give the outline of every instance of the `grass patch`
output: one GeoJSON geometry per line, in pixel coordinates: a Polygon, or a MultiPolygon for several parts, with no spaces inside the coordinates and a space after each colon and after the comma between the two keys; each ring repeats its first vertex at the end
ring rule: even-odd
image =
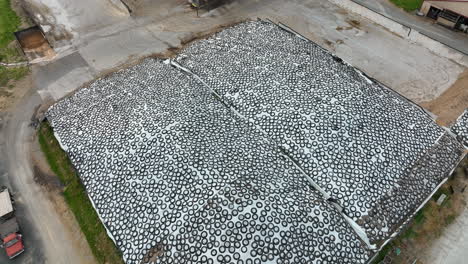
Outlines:
{"type": "Polygon", "coordinates": [[[424,210],[421,210],[415,215],[414,220],[415,224],[419,224],[423,223],[425,218],[424,214],[424,210]]]}
{"type": "Polygon", "coordinates": [[[9,63],[21,61],[24,61],[24,57],[16,47],[3,47],[5,48],[0,48],[0,61],[2,62],[9,63]]]}
{"type": "Polygon", "coordinates": [[[66,153],[61,148],[58,142],[53,135],[53,131],[48,123],[42,121],[38,133],[38,137],[40,146],[49,164],[51,169],[58,177],[64,186],[63,194],[68,205],[75,216],[81,228],[96,259],[100,263],[123,263],[122,257],[112,240],[108,237],[105,229],[91,203],[87,195],[84,187],[81,183],[77,174],[66,153]]]}
{"type": "Polygon", "coordinates": [[[456,220],[456,215],[449,215],[445,220],[445,224],[448,225],[449,225],[454,222],[455,218],[456,220]]]}
{"type": "Polygon", "coordinates": [[[20,26],[21,20],[13,10],[12,11],[10,0],[0,0],[0,48],[5,48],[14,38],[13,32],[15,32],[18,28],[20,26]]]}
{"type": "MultiPolygon", "coordinates": [[[[13,33],[18,30],[21,23],[21,20],[13,10],[12,11],[10,0],[0,0],[0,61],[9,63],[12,62],[25,61],[24,57],[20,53],[17,48],[13,47],[10,44],[15,38],[13,33]]],[[[18,80],[25,76],[29,71],[28,67],[8,68],[0,66],[0,87],[4,87],[8,85],[10,81],[14,80],[18,80]]]]}
{"type": "Polygon", "coordinates": [[[423,0],[389,0],[397,6],[404,9],[406,11],[413,11],[419,8],[422,4],[423,0]]]}
{"type": "Polygon", "coordinates": [[[13,80],[18,80],[22,78],[28,74],[29,72],[29,68],[24,66],[25,67],[13,67],[9,68],[2,66],[0,66],[0,87],[4,87],[9,86],[9,82],[13,80]]]}
{"type": "Polygon", "coordinates": [[[402,238],[411,239],[409,238],[414,238],[418,235],[417,234],[413,229],[413,228],[410,227],[410,228],[407,229],[406,232],[404,232],[401,236],[402,238]]]}
{"type": "Polygon", "coordinates": [[[10,0],[0,0],[0,61],[5,62],[10,62],[17,61],[23,59],[22,55],[19,52],[15,47],[11,47],[10,43],[15,40],[14,32],[18,30],[21,24],[21,19],[14,11],[11,7],[11,3],[10,0]]]}

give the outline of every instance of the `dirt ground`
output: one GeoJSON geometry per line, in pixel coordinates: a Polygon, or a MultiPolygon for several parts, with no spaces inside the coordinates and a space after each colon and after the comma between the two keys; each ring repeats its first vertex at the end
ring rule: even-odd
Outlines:
{"type": "Polygon", "coordinates": [[[95,263],[92,252],[87,243],[87,241],[78,224],[73,214],[69,208],[62,194],[63,186],[58,178],[51,170],[42,152],[38,141],[37,134],[34,134],[30,147],[31,159],[33,166],[34,181],[43,188],[44,192],[52,203],[55,211],[61,216],[61,222],[63,223],[71,238],[68,242],[76,252],[79,252],[81,256],[86,256],[86,262],[80,262],[83,263],[90,264],[95,263]]]}
{"type": "Polygon", "coordinates": [[[468,106],[468,69],[459,75],[459,79],[448,89],[438,97],[431,101],[421,103],[420,105],[428,110],[437,116],[437,122],[442,125],[447,126],[453,123],[463,112],[468,106]]]}
{"type": "Polygon", "coordinates": [[[6,110],[11,107],[15,105],[17,101],[25,95],[31,88],[33,84],[31,74],[29,74],[22,79],[17,81],[10,82],[10,84],[4,87],[0,87],[0,112],[6,110]]]}
{"type": "Polygon", "coordinates": [[[29,32],[22,34],[21,33],[20,42],[23,47],[24,48],[28,49],[32,49],[40,47],[42,44],[46,42],[46,41],[40,31],[36,31],[30,32],[29,30],[29,32]]]}

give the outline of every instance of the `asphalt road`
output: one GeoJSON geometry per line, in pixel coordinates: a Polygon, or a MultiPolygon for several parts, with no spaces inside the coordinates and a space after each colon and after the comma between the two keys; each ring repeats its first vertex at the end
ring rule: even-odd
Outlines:
{"type": "Polygon", "coordinates": [[[23,235],[25,246],[25,252],[13,260],[9,262],[3,251],[0,255],[0,263],[81,263],[95,263],[90,253],[82,250],[74,240],[79,239],[83,237],[75,236],[68,220],[64,218],[51,201],[43,187],[35,182],[32,166],[30,149],[35,130],[31,125],[31,120],[36,107],[42,103],[41,98],[35,90],[31,89],[27,95],[9,112],[2,115],[0,134],[1,143],[0,148],[2,159],[0,159],[0,184],[7,186],[11,189],[15,203],[16,213],[23,235]]]}
{"type": "Polygon", "coordinates": [[[414,14],[406,12],[403,10],[397,7],[388,0],[351,0],[383,15],[395,20],[401,24],[405,25],[414,29],[448,46],[458,50],[468,55],[468,34],[454,31],[434,23],[434,20],[424,17],[419,17],[414,14]]]}
{"type": "MultiPolygon", "coordinates": [[[[11,167],[9,161],[15,157],[17,152],[22,151],[11,147],[12,142],[8,142],[11,138],[10,132],[12,127],[18,127],[16,126],[22,122],[19,119],[18,122],[11,121],[15,119],[14,114],[7,112],[9,113],[0,113],[0,154],[2,158],[0,160],[0,184],[8,187],[10,190],[15,201],[15,205],[16,213],[21,229],[24,234],[25,245],[26,249],[24,253],[10,262],[13,263],[45,263],[44,248],[41,240],[38,236],[38,228],[31,211],[28,208],[28,204],[20,191],[24,188],[21,184],[17,177],[17,173],[12,173],[11,167]],[[17,123],[16,125],[12,123],[17,123]]],[[[0,255],[0,263],[8,263],[8,258],[2,248],[0,255]]],[[[41,101],[36,95],[35,99],[31,98],[33,100],[41,101]]],[[[20,160],[16,164],[20,164],[24,162],[20,160]]]]}

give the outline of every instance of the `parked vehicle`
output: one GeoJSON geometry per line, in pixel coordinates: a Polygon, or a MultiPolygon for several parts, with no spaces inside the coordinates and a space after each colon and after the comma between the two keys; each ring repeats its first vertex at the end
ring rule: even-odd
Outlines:
{"type": "Polygon", "coordinates": [[[24,252],[24,246],[22,236],[19,232],[19,226],[16,219],[14,215],[14,210],[13,205],[9,191],[5,186],[0,189],[0,238],[2,242],[1,246],[5,249],[7,255],[10,259],[14,258],[24,252]]]}
{"type": "Polygon", "coordinates": [[[24,246],[22,240],[22,235],[17,233],[12,233],[3,239],[3,246],[9,258],[12,259],[17,256],[24,252],[24,246]]]}

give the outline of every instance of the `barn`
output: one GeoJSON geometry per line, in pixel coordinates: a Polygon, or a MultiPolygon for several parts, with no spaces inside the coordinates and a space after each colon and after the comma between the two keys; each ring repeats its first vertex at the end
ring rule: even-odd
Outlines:
{"type": "Polygon", "coordinates": [[[427,0],[422,3],[421,11],[424,15],[435,20],[440,24],[454,29],[458,29],[468,33],[468,0],[427,0]]]}

